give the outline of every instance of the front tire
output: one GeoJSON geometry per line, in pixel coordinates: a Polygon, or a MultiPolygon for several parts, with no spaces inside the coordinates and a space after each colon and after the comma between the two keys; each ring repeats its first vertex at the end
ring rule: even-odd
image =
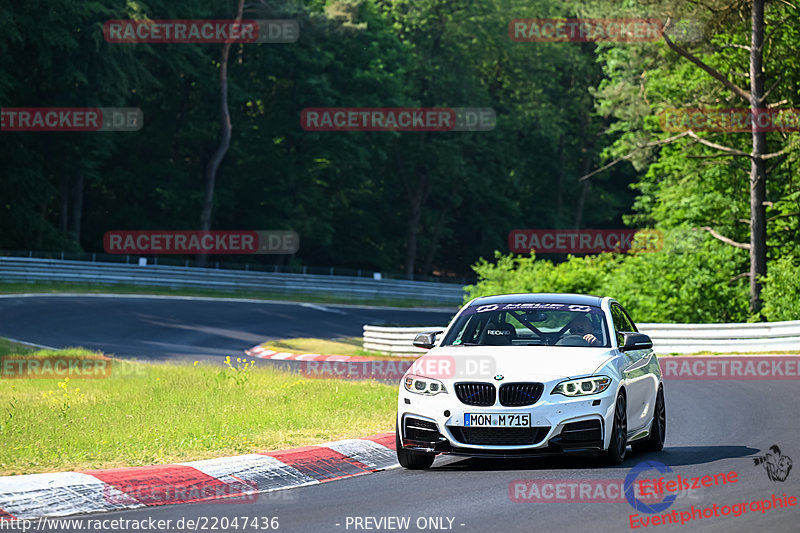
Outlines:
{"type": "Polygon", "coordinates": [[[403,468],[414,470],[422,470],[430,468],[435,458],[435,454],[420,452],[409,450],[403,448],[400,436],[399,428],[396,425],[396,451],[398,461],[403,468]]]}
{"type": "Polygon", "coordinates": [[[657,395],[650,435],[643,441],[632,444],[633,451],[642,452],[657,452],[662,450],[664,446],[666,431],[666,415],[663,388],[660,385],[657,395]]]}
{"type": "Polygon", "coordinates": [[[627,421],[626,400],[624,395],[620,393],[617,398],[615,407],[614,418],[611,441],[606,456],[606,462],[611,465],[619,465],[624,461],[627,449],[627,421]]]}

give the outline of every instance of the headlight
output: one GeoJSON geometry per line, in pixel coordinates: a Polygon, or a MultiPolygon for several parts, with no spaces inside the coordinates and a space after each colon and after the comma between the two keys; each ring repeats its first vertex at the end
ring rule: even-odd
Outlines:
{"type": "Polygon", "coordinates": [[[594,376],[591,377],[565,381],[558,384],[554,389],[551,394],[561,394],[568,397],[586,396],[600,393],[606,390],[611,385],[611,379],[606,376],[594,376]]]}
{"type": "Polygon", "coordinates": [[[429,395],[435,395],[441,393],[447,393],[445,386],[438,380],[430,378],[426,378],[410,375],[404,378],[404,386],[407,391],[418,394],[429,395]]]}

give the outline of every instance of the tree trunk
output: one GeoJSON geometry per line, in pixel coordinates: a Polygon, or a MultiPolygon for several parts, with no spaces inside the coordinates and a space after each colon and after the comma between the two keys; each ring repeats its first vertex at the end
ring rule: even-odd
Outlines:
{"type": "MultiPolygon", "coordinates": [[[[214,199],[215,184],[218,170],[228,150],[232,134],[232,126],[228,104],[228,60],[232,43],[225,42],[222,49],[220,64],[220,101],[221,135],[220,141],[216,150],[207,164],[204,179],[204,201],[201,213],[201,230],[206,231],[210,230],[214,199]]],[[[236,22],[240,22],[242,18],[244,0],[239,0],[237,10],[236,22]]],[[[199,266],[205,266],[207,262],[207,255],[203,253],[196,256],[199,266]]]]}
{"type": "Polygon", "coordinates": [[[417,239],[417,231],[416,227],[419,220],[419,210],[409,219],[409,222],[407,232],[407,247],[405,267],[405,274],[407,280],[414,280],[414,267],[416,259],[417,239]]]}
{"type": "MultiPolygon", "coordinates": [[[[585,176],[589,171],[592,165],[592,155],[595,142],[588,142],[587,137],[591,120],[590,115],[584,115],[585,122],[581,132],[582,162],[581,176],[585,176]]],[[[590,184],[588,180],[578,181],[581,188],[579,194],[573,227],[576,230],[581,229],[583,222],[583,218],[586,198],[590,184]]]]}
{"type": "Polygon", "coordinates": [[[427,192],[429,188],[429,181],[427,173],[427,169],[419,169],[419,179],[416,187],[412,190],[407,190],[410,210],[407,228],[407,246],[405,266],[405,275],[408,280],[414,280],[414,270],[417,252],[417,235],[422,213],[422,207],[427,197],[427,192]]]}
{"type": "Polygon", "coordinates": [[[578,201],[576,208],[576,214],[573,226],[573,229],[577,230],[580,229],[583,222],[583,216],[585,203],[585,199],[588,191],[589,184],[589,180],[584,180],[580,185],[580,191],[578,201]]]}
{"type": "Polygon", "coordinates": [[[562,223],[563,211],[563,193],[566,170],[565,150],[563,136],[559,143],[559,171],[557,176],[556,199],[556,218],[558,226],[562,223]]]}
{"type": "Polygon", "coordinates": [[[766,231],[766,165],[762,157],[767,151],[765,131],[755,131],[759,110],[765,107],[763,100],[764,86],[763,62],[764,18],[764,0],[753,0],[751,17],[752,27],[750,57],[750,105],[753,119],[752,138],[753,149],[751,162],[750,183],[751,232],[750,237],[750,307],[751,313],[759,313],[761,308],[761,277],[766,275],[767,268],[766,231]]]}
{"type": "Polygon", "coordinates": [[[83,172],[79,172],[75,181],[71,186],[70,195],[69,218],[69,234],[76,242],[80,242],[82,212],[82,208],[84,191],[84,177],[83,172]]]}
{"type": "Polygon", "coordinates": [[[40,207],[39,218],[37,225],[34,242],[34,248],[41,251],[43,247],[44,231],[46,225],[48,210],[49,199],[46,198],[41,201],[40,207]]]}
{"type": "Polygon", "coordinates": [[[62,170],[60,181],[59,193],[59,227],[60,231],[64,237],[68,237],[69,223],[69,209],[70,187],[69,173],[62,170]]]}
{"type": "MultiPolygon", "coordinates": [[[[430,239],[430,248],[423,263],[421,271],[427,275],[431,275],[432,266],[438,246],[438,242],[445,219],[449,210],[448,206],[440,211],[433,229],[430,239]]],[[[456,194],[454,190],[452,194],[456,194]]]]}

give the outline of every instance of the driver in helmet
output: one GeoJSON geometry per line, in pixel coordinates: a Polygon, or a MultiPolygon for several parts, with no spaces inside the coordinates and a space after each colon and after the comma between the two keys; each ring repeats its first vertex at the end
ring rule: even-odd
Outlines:
{"type": "Polygon", "coordinates": [[[590,344],[601,344],[597,337],[593,333],[593,328],[590,319],[584,315],[580,315],[571,321],[569,330],[571,334],[580,336],[590,344]]]}

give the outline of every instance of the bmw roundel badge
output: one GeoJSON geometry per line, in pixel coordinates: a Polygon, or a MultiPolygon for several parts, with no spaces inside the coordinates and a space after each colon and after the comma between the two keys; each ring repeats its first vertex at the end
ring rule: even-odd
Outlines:
{"type": "Polygon", "coordinates": [[[499,374],[497,375],[495,375],[494,378],[495,380],[499,381],[504,379],[504,376],[499,374]]]}

